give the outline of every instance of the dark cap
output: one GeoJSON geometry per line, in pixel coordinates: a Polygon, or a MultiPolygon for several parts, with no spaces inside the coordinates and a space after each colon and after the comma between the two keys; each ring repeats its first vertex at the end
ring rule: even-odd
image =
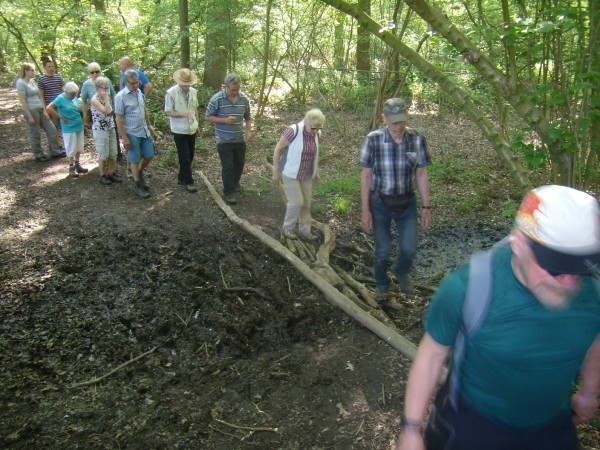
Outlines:
{"type": "Polygon", "coordinates": [[[386,101],[383,106],[383,113],[386,117],[386,123],[406,122],[408,120],[408,116],[405,103],[401,98],[393,98],[386,101]]]}

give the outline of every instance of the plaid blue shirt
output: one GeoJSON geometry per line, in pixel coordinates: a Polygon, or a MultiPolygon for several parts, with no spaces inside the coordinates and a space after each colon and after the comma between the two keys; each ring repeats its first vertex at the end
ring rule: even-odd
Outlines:
{"type": "Polygon", "coordinates": [[[416,169],[428,166],[431,162],[424,136],[412,129],[407,127],[399,144],[395,142],[386,127],[369,133],[364,141],[359,160],[359,165],[372,170],[371,190],[386,195],[401,195],[410,193],[414,191],[414,176],[416,169]]]}
{"type": "Polygon", "coordinates": [[[130,91],[126,86],[115,95],[114,102],[115,108],[114,110],[115,114],[123,116],[126,134],[144,138],[150,137],[150,133],[148,127],[145,117],[145,97],[139,89],[135,92],[130,91]]]}

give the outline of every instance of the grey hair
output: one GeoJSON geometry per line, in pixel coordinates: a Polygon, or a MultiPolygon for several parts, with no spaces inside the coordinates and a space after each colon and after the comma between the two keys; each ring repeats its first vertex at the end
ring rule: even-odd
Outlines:
{"type": "Polygon", "coordinates": [[[126,80],[130,82],[134,81],[138,81],[139,79],[138,73],[135,70],[131,69],[126,71],[125,72],[124,76],[126,80]]]}
{"type": "Polygon", "coordinates": [[[231,72],[226,75],[224,82],[225,86],[233,85],[237,85],[241,84],[241,78],[238,74],[234,72],[231,72]]]}
{"type": "Polygon", "coordinates": [[[99,88],[105,88],[103,87],[109,88],[110,86],[110,84],[109,79],[103,76],[99,76],[95,81],[94,84],[97,90],[99,88]]]}
{"type": "Polygon", "coordinates": [[[304,120],[305,124],[310,126],[323,125],[325,121],[325,117],[320,109],[315,108],[308,111],[305,115],[304,120]]]}
{"type": "Polygon", "coordinates": [[[98,71],[102,72],[101,68],[97,62],[92,62],[88,64],[87,69],[88,73],[90,73],[92,71],[98,71]]]}
{"type": "Polygon", "coordinates": [[[72,81],[68,81],[64,86],[64,92],[68,94],[77,94],[79,90],[79,89],[78,85],[74,82],[72,81]]]}

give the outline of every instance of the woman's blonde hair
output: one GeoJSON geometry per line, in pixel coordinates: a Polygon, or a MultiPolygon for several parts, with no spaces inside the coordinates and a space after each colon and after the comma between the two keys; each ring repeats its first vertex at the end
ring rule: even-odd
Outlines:
{"type": "Polygon", "coordinates": [[[305,124],[310,127],[323,126],[325,121],[325,117],[323,113],[322,113],[320,109],[315,108],[308,111],[305,115],[304,120],[305,124]]]}
{"type": "Polygon", "coordinates": [[[31,63],[23,63],[21,70],[21,78],[25,78],[26,71],[29,70],[35,70],[35,66],[31,63]]]}
{"type": "Polygon", "coordinates": [[[92,71],[100,71],[100,73],[102,73],[102,69],[101,68],[97,62],[92,62],[88,64],[87,70],[88,74],[92,71]]]}

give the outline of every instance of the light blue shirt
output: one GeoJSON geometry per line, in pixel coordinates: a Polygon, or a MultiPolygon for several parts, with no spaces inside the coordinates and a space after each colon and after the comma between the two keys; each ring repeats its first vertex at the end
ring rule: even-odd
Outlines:
{"type": "Polygon", "coordinates": [[[81,103],[77,97],[71,99],[64,93],[57,97],[51,104],[55,105],[58,113],[69,121],[68,123],[64,122],[63,119],[60,119],[61,128],[64,133],[72,133],[82,131],[84,127],[81,115],[81,103]]]}
{"type": "Polygon", "coordinates": [[[150,134],[146,120],[145,115],[146,104],[144,96],[138,88],[134,93],[126,87],[117,93],[114,99],[115,110],[115,114],[123,116],[123,119],[126,133],[134,136],[143,138],[150,137],[150,134]]]}

